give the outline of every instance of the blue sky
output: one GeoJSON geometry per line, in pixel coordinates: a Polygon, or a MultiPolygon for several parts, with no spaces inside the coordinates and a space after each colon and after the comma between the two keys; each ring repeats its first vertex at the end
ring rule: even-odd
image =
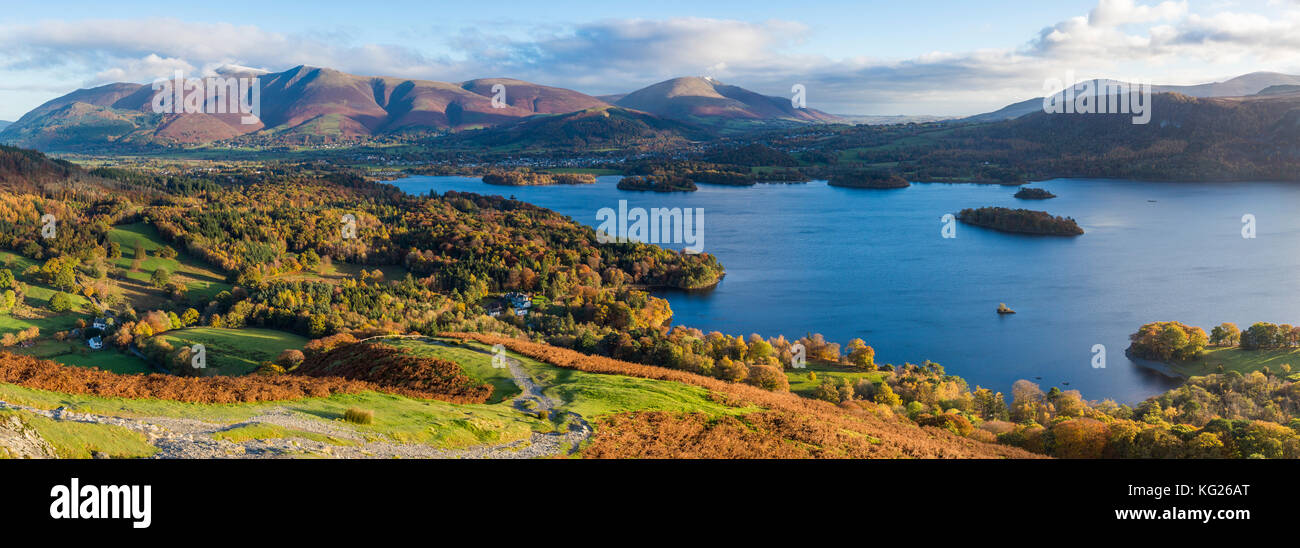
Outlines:
{"type": "Polygon", "coordinates": [[[1300,73],[1300,0],[1073,0],[981,2],[928,0],[898,1],[709,1],[573,2],[569,1],[393,2],[153,2],[120,0],[107,12],[99,1],[4,2],[0,14],[0,119],[12,120],[41,103],[75,89],[116,81],[146,82],[180,68],[194,74],[231,64],[277,71],[301,64],[327,66],[354,73],[452,81],[484,77],[512,77],[599,94],[629,91],[673,76],[704,75],[774,95],[786,95],[794,82],[806,85],[810,107],[843,114],[970,114],[1041,94],[1044,80],[1074,75],[1183,84],[1218,80],[1259,69],[1300,73]]]}

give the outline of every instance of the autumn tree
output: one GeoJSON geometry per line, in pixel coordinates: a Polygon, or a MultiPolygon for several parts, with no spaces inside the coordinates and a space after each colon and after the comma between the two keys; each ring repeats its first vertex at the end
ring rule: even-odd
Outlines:
{"type": "Polygon", "coordinates": [[[1213,328],[1211,332],[1209,341],[1212,346],[1225,346],[1230,347],[1239,345],[1241,332],[1237,325],[1228,321],[1213,328]]]}
{"type": "Polygon", "coordinates": [[[869,371],[873,371],[877,368],[874,363],[875,350],[869,346],[861,338],[855,338],[848,343],[847,349],[849,353],[848,358],[851,364],[856,367],[869,371]]]}

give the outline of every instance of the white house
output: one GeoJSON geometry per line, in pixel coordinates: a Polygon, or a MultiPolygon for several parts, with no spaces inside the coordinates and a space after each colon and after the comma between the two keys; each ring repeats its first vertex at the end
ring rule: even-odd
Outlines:
{"type": "Polygon", "coordinates": [[[107,328],[107,322],[105,318],[96,318],[93,320],[92,327],[102,331],[107,328]]]}
{"type": "Polygon", "coordinates": [[[531,298],[528,294],[516,292],[506,293],[505,297],[510,303],[512,308],[518,310],[528,310],[531,306],[531,298]]]}
{"type": "Polygon", "coordinates": [[[102,337],[97,336],[88,340],[88,344],[91,349],[96,350],[102,349],[103,346],[102,337]]]}

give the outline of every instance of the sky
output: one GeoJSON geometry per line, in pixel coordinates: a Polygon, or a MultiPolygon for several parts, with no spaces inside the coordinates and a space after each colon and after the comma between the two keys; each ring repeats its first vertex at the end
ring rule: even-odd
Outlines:
{"type": "Polygon", "coordinates": [[[198,76],[230,64],[278,72],[304,63],[352,73],[455,82],[488,77],[510,77],[599,95],[628,92],[676,76],[706,76],[771,95],[788,96],[796,83],[805,86],[807,106],[836,114],[968,115],[1046,94],[1046,80],[1106,78],[1162,84],[1200,84],[1261,70],[1300,74],[1300,0],[1056,0],[762,1],[661,0],[582,2],[563,0],[529,1],[280,1],[162,2],[118,0],[106,11],[102,2],[0,0],[0,120],[13,120],[42,103],[77,89],[121,81],[146,83],[179,70],[198,76]]]}

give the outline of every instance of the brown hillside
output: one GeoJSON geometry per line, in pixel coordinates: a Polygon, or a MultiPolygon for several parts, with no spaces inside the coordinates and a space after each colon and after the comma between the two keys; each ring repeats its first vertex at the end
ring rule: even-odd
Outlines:
{"type": "Polygon", "coordinates": [[[766,96],[735,86],[724,84],[715,80],[697,77],[684,77],[664,81],[630,93],[618,99],[616,105],[674,119],[696,119],[768,121],[813,122],[836,121],[837,117],[812,109],[797,109],[792,106],[789,97],[766,96]]]}
{"type": "Polygon", "coordinates": [[[544,344],[480,333],[446,333],[442,336],[473,340],[487,344],[501,344],[513,351],[557,366],[594,373],[614,374],[686,383],[710,390],[720,401],[739,407],[753,405],[766,410],[741,416],[740,420],[720,419],[712,421],[688,414],[652,413],[627,413],[603,418],[585,454],[594,457],[617,457],[864,458],[1043,458],[1020,449],[981,442],[934,427],[920,427],[910,422],[881,414],[874,404],[866,403],[840,406],[787,393],[772,392],[744,384],[735,384],[682,371],[593,356],[544,344]],[[733,440],[723,444],[716,441],[733,440]]]}

